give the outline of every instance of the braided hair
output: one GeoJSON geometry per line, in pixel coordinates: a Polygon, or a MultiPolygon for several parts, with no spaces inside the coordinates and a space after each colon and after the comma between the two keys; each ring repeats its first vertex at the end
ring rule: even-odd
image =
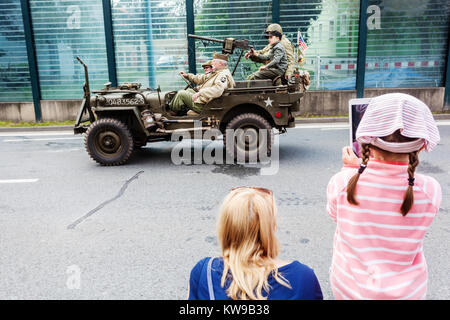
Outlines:
{"type": "Polygon", "coordinates": [[[409,153],[408,176],[408,187],[406,192],[404,198],[403,202],[401,206],[401,212],[404,217],[408,213],[412,206],[414,201],[414,195],[413,191],[414,181],[415,180],[414,175],[417,165],[419,164],[418,151],[413,152],[409,153]]]}
{"type": "Polygon", "coordinates": [[[361,174],[362,174],[366,167],[369,160],[370,153],[370,149],[369,144],[362,144],[362,148],[361,157],[362,161],[360,165],[360,167],[358,171],[349,181],[347,187],[347,201],[352,204],[357,205],[359,205],[355,197],[356,187],[358,181],[361,174]]]}
{"type": "MultiPolygon", "coordinates": [[[[414,176],[416,168],[419,164],[419,160],[418,155],[419,151],[416,151],[409,153],[409,162],[407,171],[408,173],[408,187],[405,193],[401,207],[400,211],[403,216],[406,216],[412,206],[414,202],[414,194],[413,190],[415,177],[414,176]]],[[[378,148],[367,144],[362,144],[361,161],[360,167],[358,171],[349,181],[347,185],[347,201],[351,204],[355,205],[359,205],[359,203],[356,199],[356,187],[360,176],[364,171],[366,167],[369,160],[370,152],[370,148],[378,148]]],[[[404,142],[414,140],[403,136],[402,137],[399,130],[390,135],[381,139],[391,142],[404,142]]],[[[383,150],[381,151],[388,152],[383,150]]]]}

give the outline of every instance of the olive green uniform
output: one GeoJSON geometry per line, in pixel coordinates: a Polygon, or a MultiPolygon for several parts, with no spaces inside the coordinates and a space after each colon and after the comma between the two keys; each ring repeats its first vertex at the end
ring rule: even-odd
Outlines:
{"type": "MultiPolygon", "coordinates": [[[[280,42],[283,46],[285,50],[288,62],[288,65],[286,70],[285,75],[290,77],[293,73],[295,69],[294,47],[293,47],[292,43],[288,40],[286,36],[283,35],[280,41],[280,42]]],[[[261,50],[257,50],[258,55],[264,55],[268,54],[272,47],[273,46],[269,44],[261,50]]],[[[251,56],[250,58],[252,61],[257,62],[263,63],[266,62],[262,60],[257,56],[251,56]]]]}
{"type": "Polygon", "coordinates": [[[175,96],[170,103],[170,109],[178,114],[178,113],[182,114],[187,112],[188,110],[192,110],[198,113],[200,113],[204,105],[195,103],[192,99],[192,96],[196,93],[193,89],[189,88],[185,90],[179,90],[175,96]]]}
{"type": "Polygon", "coordinates": [[[270,50],[267,54],[263,55],[259,54],[257,57],[262,61],[270,61],[266,64],[266,68],[258,71],[254,73],[247,77],[247,80],[269,79],[273,79],[278,76],[282,76],[285,74],[288,64],[285,50],[283,45],[279,41],[273,45],[270,45],[270,50]]]}
{"type": "Polygon", "coordinates": [[[191,89],[184,90],[180,90],[173,99],[170,104],[171,111],[177,112],[191,110],[200,113],[202,110],[204,105],[213,99],[222,96],[225,89],[235,87],[235,82],[228,68],[223,68],[207,74],[200,74],[196,75],[192,74],[187,74],[187,79],[192,82],[198,85],[197,87],[200,94],[198,98],[193,102],[192,97],[195,93],[195,91],[191,89]]]}

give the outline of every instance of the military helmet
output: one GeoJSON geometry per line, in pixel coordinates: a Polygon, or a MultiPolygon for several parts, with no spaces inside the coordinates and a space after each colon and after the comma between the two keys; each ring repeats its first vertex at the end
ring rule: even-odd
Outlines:
{"type": "Polygon", "coordinates": [[[203,68],[208,66],[212,66],[212,61],[210,60],[208,61],[203,64],[202,65],[203,68]]]}
{"type": "Polygon", "coordinates": [[[223,54],[214,52],[213,56],[213,60],[214,59],[222,60],[226,62],[228,61],[228,56],[227,54],[223,54]]]}
{"type": "Polygon", "coordinates": [[[270,24],[266,29],[265,33],[267,33],[271,31],[277,31],[281,33],[282,34],[283,34],[282,27],[278,24],[270,24]]]}

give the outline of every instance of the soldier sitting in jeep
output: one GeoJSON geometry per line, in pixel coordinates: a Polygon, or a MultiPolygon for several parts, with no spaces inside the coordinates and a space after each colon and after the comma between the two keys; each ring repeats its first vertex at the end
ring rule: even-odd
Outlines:
{"type": "Polygon", "coordinates": [[[214,53],[212,62],[211,62],[213,70],[207,74],[196,75],[188,73],[180,72],[183,77],[198,85],[196,93],[194,89],[180,90],[177,93],[170,103],[170,108],[172,115],[184,115],[195,116],[200,114],[205,104],[206,104],[213,99],[221,96],[225,89],[235,87],[235,82],[228,68],[228,55],[224,54],[214,53]]]}
{"type": "Polygon", "coordinates": [[[250,57],[254,56],[258,58],[263,62],[267,62],[268,63],[260,67],[258,71],[248,76],[246,80],[250,80],[269,79],[274,80],[275,78],[284,76],[288,66],[288,61],[285,49],[279,40],[283,37],[281,33],[277,31],[270,31],[268,34],[268,41],[271,47],[267,55],[260,54],[252,49],[250,51],[249,55],[250,57]]]}
{"type": "MultiPolygon", "coordinates": [[[[278,24],[274,23],[269,25],[266,29],[265,33],[267,38],[269,32],[274,31],[279,31],[282,35],[280,41],[284,48],[285,49],[288,61],[288,66],[284,75],[284,80],[288,80],[294,74],[295,66],[294,47],[287,37],[283,33],[282,27],[278,24]]],[[[246,53],[245,57],[246,59],[250,58],[252,61],[256,62],[265,63],[262,61],[255,55],[250,55],[251,50],[246,53]]],[[[259,54],[263,55],[267,54],[271,48],[270,42],[267,46],[260,50],[255,51],[259,54]]],[[[276,79],[274,82],[278,82],[276,79]]]]}

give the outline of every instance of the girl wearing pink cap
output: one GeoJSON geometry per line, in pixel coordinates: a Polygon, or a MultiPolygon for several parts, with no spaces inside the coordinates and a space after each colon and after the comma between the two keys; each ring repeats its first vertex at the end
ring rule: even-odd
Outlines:
{"type": "Polygon", "coordinates": [[[332,219],[337,223],[334,239],[332,264],[330,270],[330,280],[335,299],[425,299],[427,290],[427,267],[423,251],[423,240],[428,229],[439,209],[442,194],[440,184],[433,178],[415,172],[419,162],[419,152],[424,149],[429,152],[436,146],[440,139],[438,130],[429,108],[421,101],[409,95],[394,93],[379,96],[371,100],[356,132],[356,137],[362,146],[362,159],[357,158],[350,147],[343,148],[343,169],[331,178],[327,188],[327,210],[332,219]]]}

